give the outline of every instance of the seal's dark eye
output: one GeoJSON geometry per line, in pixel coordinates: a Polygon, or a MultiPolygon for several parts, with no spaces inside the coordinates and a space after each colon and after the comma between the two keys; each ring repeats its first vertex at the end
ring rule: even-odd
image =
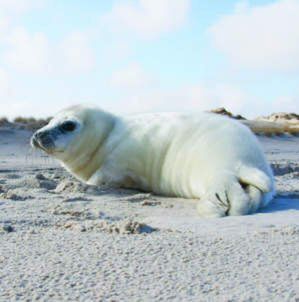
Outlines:
{"type": "Polygon", "coordinates": [[[64,121],[66,122],[62,123],[60,127],[63,131],[68,132],[74,131],[76,127],[76,123],[72,121],[64,121]]]}

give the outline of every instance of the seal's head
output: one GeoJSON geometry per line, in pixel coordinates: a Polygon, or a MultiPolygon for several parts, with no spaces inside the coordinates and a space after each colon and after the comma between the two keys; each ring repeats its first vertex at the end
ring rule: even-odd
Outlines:
{"type": "Polygon", "coordinates": [[[44,127],[35,132],[31,139],[31,144],[34,148],[38,148],[53,156],[61,161],[72,171],[78,170],[80,167],[87,166],[90,161],[101,147],[102,143],[109,134],[113,127],[115,121],[114,116],[97,108],[89,106],[73,106],[60,112],[44,127]]]}
{"type": "Polygon", "coordinates": [[[65,121],[57,121],[57,119],[53,119],[48,125],[42,128],[35,132],[31,139],[31,145],[36,148],[38,148],[44,151],[49,154],[53,155],[65,152],[67,149],[69,143],[75,138],[76,134],[80,131],[81,125],[80,121],[73,118],[65,118],[65,121]]]}

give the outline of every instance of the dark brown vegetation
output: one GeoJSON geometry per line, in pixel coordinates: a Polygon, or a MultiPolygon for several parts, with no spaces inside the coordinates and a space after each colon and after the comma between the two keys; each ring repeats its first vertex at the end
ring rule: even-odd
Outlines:
{"type": "Polygon", "coordinates": [[[3,117],[1,118],[0,116],[0,127],[5,127],[10,125],[11,124],[8,120],[8,119],[3,117]]]}
{"type": "Polygon", "coordinates": [[[273,122],[277,121],[278,122],[285,121],[290,122],[294,122],[298,121],[299,123],[299,115],[295,113],[287,113],[282,112],[278,113],[274,113],[268,116],[264,117],[257,118],[260,120],[268,120],[273,122]]]}
{"type": "Polygon", "coordinates": [[[18,117],[14,119],[14,123],[23,127],[28,130],[36,130],[43,127],[48,124],[51,119],[52,118],[42,119],[36,119],[31,117],[29,118],[18,117]]]}
{"type": "Polygon", "coordinates": [[[222,107],[220,108],[219,108],[211,110],[212,113],[214,113],[227,116],[234,119],[241,120],[245,120],[245,118],[243,116],[239,115],[234,115],[230,112],[224,108],[222,107]]]}
{"type": "Polygon", "coordinates": [[[0,118],[0,127],[7,127],[20,129],[24,129],[34,131],[48,124],[51,118],[43,119],[37,119],[30,117],[31,118],[19,117],[15,118],[11,123],[7,118],[3,117],[4,118],[0,118]]]}

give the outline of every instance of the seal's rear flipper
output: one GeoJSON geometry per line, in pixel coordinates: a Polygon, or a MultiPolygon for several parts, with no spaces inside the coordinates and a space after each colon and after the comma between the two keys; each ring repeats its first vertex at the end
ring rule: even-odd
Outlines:
{"type": "Polygon", "coordinates": [[[243,166],[239,171],[239,179],[241,184],[248,185],[255,187],[260,190],[264,193],[267,193],[273,190],[273,182],[271,178],[262,171],[256,168],[245,166],[243,166]]]}
{"type": "Polygon", "coordinates": [[[271,175],[269,175],[255,167],[242,166],[236,175],[224,174],[219,180],[215,179],[212,186],[205,193],[205,194],[198,203],[197,207],[199,214],[204,217],[213,217],[234,216],[245,215],[255,213],[258,209],[267,205],[273,198],[275,194],[274,182],[271,175]]]}
{"type": "Polygon", "coordinates": [[[239,180],[241,185],[245,187],[245,191],[249,194],[252,205],[252,212],[259,208],[264,207],[274,198],[275,194],[275,189],[274,182],[271,176],[266,175],[264,172],[256,168],[244,166],[239,170],[239,180]]]}

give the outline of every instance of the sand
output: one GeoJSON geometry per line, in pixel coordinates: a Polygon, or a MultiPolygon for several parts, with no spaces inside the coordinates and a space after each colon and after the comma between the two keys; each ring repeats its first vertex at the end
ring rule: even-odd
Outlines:
{"type": "Polygon", "coordinates": [[[0,128],[0,301],[299,301],[299,138],[290,136],[280,137],[259,137],[266,154],[274,169],[276,176],[278,195],[271,205],[254,215],[216,219],[202,219],[197,216],[194,200],[166,198],[136,191],[91,187],[81,184],[60,168],[56,161],[31,149],[29,143],[30,131],[8,128],[0,128]]]}

